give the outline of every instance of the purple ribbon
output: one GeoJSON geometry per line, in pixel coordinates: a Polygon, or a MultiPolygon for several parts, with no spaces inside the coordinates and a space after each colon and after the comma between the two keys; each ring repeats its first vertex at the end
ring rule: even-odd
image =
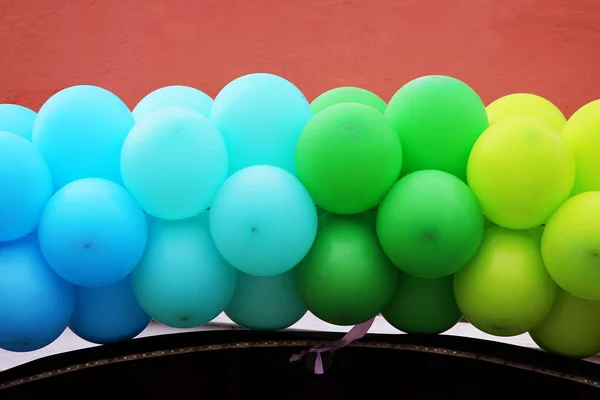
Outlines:
{"type": "Polygon", "coordinates": [[[314,374],[323,374],[324,371],[321,353],[328,352],[333,352],[349,345],[355,341],[363,338],[374,323],[375,317],[374,317],[369,320],[355,326],[345,335],[339,340],[327,344],[315,346],[298,354],[291,356],[289,360],[291,362],[300,361],[307,353],[316,353],[314,370],[314,374]]]}

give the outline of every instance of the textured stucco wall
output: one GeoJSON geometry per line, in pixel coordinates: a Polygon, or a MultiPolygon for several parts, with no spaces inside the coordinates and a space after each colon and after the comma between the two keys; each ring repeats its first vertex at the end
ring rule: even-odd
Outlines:
{"type": "Polygon", "coordinates": [[[185,84],[195,86],[213,95],[230,80],[246,73],[259,71],[280,74],[297,84],[310,99],[327,89],[342,85],[357,85],[373,90],[387,99],[406,81],[424,74],[449,74],[468,81],[488,102],[499,96],[518,91],[533,92],[549,98],[569,114],[584,103],[600,97],[600,0],[202,0],[72,0],[50,1],[28,0],[0,0],[0,102],[18,103],[37,109],[49,95],[66,86],[85,83],[99,85],[115,92],[132,106],[149,91],[168,84],[185,84]]]}

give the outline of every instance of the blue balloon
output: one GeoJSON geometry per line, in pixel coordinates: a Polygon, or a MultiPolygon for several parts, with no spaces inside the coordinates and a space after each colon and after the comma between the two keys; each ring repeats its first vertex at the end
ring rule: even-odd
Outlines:
{"type": "Polygon", "coordinates": [[[213,101],[211,97],[199,90],[191,87],[175,85],[163,87],[152,92],[147,95],[137,104],[133,110],[133,116],[136,122],[138,122],[150,113],[163,108],[176,107],[188,108],[201,114],[208,118],[213,101]]]}
{"type": "Polygon", "coordinates": [[[144,212],[131,196],[123,187],[105,179],[97,178],[87,178],[72,182],[57,191],[49,201],[43,212],[38,230],[38,235],[42,252],[49,265],[64,279],[77,285],[89,287],[99,287],[116,283],[129,275],[142,257],[148,236],[147,220],[144,212]]]}
{"type": "Polygon", "coordinates": [[[216,249],[210,235],[208,224],[208,211],[195,217],[183,220],[156,220],[150,234],[147,247],[143,258],[131,275],[131,281],[136,298],[143,309],[156,320],[168,326],[179,328],[189,328],[199,326],[212,320],[223,311],[232,298],[237,282],[237,271],[224,260],[216,249]]]}
{"type": "Polygon", "coordinates": [[[316,236],[318,221],[316,207],[308,192],[297,178],[288,172],[278,167],[263,165],[244,168],[228,178],[218,193],[211,207],[210,218],[210,230],[216,246],[225,259],[237,269],[248,274],[259,276],[269,276],[281,274],[289,270],[299,263],[309,251],[316,236]]]}
{"type": "Polygon", "coordinates": [[[133,293],[129,276],[114,284],[97,288],[77,287],[75,309],[69,327],[76,335],[92,343],[105,344],[132,339],[141,333],[150,323],[151,319],[139,305],[133,293]]]}
{"type": "Polygon", "coordinates": [[[274,331],[284,329],[294,324],[304,316],[307,310],[300,298],[295,287],[293,271],[289,271],[279,275],[264,277],[250,275],[239,272],[238,283],[233,297],[225,311],[226,315],[237,324],[248,329],[257,330],[267,330],[274,331]]]}
{"type": "Polygon", "coordinates": [[[313,115],[308,101],[297,87],[283,78],[271,74],[257,73],[241,77],[227,84],[216,97],[210,112],[210,117],[222,134],[228,149],[230,174],[248,166],[259,165],[272,165],[285,169],[295,175],[294,155],[297,141],[304,127],[313,115]]]}
{"type": "Polygon", "coordinates": [[[0,242],[14,240],[28,235],[36,229],[43,209],[53,192],[53,187],[51,173],[42,156],[30,142],[17,134],[6,132],[0,132],[0,160],[2,164],[0,170],[0,242]]]}
{"type": "Polygon", "coordinates": [[[0,104],[0,131],[4,131],[16,134],[30,141],[32,140],[32,134],[34,122],[36,118],[37,113],[30,109],[19,105],[11,104],[0,104]]]}
{"type": "Polygon", "coordinates": [[[129,131],[134,126],[134,119],[127,105],[112,93],[99,87],[83,85],[70,87],[59,92],[49,98],[40,110],[34,124],[32,141],[45,158],[53,177],[55,190],[77,179],[92,177],[103,178],[122,184],[120,169],[120,155],[122,145],[129,131]]]}
{"type": "Polygon", "coordinates": [[[75,305],[75,287],[58,277],[45,262],[40,252],[36,239],[30,237],[11,242],[0,244],[0,348],[16,352],[24,352],[33,351],[47,346],[59,337],[67,327],[73,313],[75,305]]]}

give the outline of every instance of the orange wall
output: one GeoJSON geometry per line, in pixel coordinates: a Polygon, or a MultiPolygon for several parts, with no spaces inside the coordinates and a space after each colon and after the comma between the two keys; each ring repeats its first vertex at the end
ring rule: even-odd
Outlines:
{"type": "Polygon", "coordinates": [[[132,106],[149,91],[165,85],[180,84],[195,86],[214,96],[225,83],[243,74],[260,71],[280,74],[298,85],[310,99],[329,88],[345,85],[361,86],[376,92],[387,100],[402,84],[415,77],[428,74],[449,74],[464,80],[478,91],[486,102],[515,91],[533,92],[549,98],[568,114],[587,102],[600,97],[600,0],[162,0],[0,0],[0,102],[18,103],[37,109],[47,97],[63,87],[78,84],[95,84],[113,91],[132,106]]]}

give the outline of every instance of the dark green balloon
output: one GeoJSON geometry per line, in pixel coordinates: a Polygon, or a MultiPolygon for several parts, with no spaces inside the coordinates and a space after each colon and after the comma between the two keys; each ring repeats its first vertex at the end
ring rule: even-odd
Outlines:
{"type": "Polygon", "coordinates": [[[375,221],[372,215],[364,213],[351,216],[327,214],[320,217],[318,232],[314,243],[308,254],[300,264],[293,269],[297,291],[303,302],[314,315],[326,322],[338,325],[353,325],[361,323],[378,314],[390,300],[394,291],[398,271],[384,254],[378,242],[375,231],[375,221]]]}
{"type": "Polygon", "coordinates": [[[365,89],[354,87],[339,87],[325,92],[316,98],[310,105],[313,112],[315,114],[332,105],[343,103],[357,103],[369,106],[382,113],[385,112],[387,105],[385,101],[375,94],[365,89]]]}
{"type": "Polygon", "coordinates": [[[383,317],[395,328],[407,333],[432,334],[443,333],[458,323],[462,316],[454,297],[453,288],[453,276],[448,276],[436,279],[422,279],[400,272],[395,291],[392,298],[382,312],[383,317]]]}

